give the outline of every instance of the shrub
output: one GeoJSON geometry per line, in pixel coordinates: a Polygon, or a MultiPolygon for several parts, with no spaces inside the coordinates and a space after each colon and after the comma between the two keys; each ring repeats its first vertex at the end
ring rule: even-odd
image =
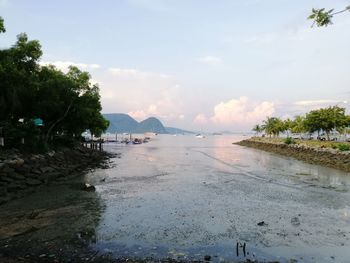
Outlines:
{"type": "Polygon", "coordinates": [[[338,149],[341,151],[350,151],[350,144],[345,144],[343,143],[338,145],[338,149]]]}
{"type": "Polygon", "coordinates": [[[293,138],[291,137],[287,137],[284,141],[284,143],[288,145],[293,144],[295,144],[295,142],[293,138]]]}

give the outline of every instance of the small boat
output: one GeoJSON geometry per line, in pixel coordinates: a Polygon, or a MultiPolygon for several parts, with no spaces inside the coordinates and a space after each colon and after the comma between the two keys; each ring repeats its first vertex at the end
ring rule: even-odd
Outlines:
{"type": "Polygon", "coordinates": [[[142,144],[142,140],[137,138],[136,138],[131,142],[134,144],[142,144]]]}
{"type": "Polygon", "coordinates": [[[201,134],[196,134],[195,137],[198,138],[205,138],[205,136],[201,134]]]}

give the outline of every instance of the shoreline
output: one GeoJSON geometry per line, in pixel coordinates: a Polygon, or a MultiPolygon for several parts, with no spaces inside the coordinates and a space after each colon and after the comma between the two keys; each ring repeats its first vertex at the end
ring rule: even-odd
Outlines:
{"type": "Polygon", "coordinates": [[[234,144],[257,149],[278,154],[285,156],[294,158],[301,161],[311,164],[319,165],[340,170],[345,172],[350,173],[350,152],[342,152],[331,148],[319,147],[311,146],[303,143],[291,144],[288,145],[281,141],[269,139],[270,138],[262,138],[252,137],[254,138],[246,139],[232,144],[234,144]]]}
{"type": "Polygon", "coordinates": [[[73,148],[62,148],[56,151],[51,151],[45,154],[21,154],[13,150],[7,152],[3,152],[3,156],[0,156],[0,206],[12,200],[23,197],[53,183],[67,180],[78,176],[88,169],[103,166],[106,161],[109,157],[108,153],[77,146],[73,148]]]}

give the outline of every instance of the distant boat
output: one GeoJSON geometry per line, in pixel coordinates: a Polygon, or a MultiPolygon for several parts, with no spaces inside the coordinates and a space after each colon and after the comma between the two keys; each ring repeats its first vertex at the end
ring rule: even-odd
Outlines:
{"type": "Polygon", "coordinates": [[[201,134],[196,134],[195,137],[198,138],[205,138],[205,136],[201,134]]]}

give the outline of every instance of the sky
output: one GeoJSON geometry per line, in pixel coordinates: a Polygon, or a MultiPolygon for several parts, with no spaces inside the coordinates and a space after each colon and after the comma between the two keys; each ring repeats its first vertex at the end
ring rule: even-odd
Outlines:
{"type": "Polygon", "coordinates": [[[93,83],[99,83],[103,113],[127,113],[139,121],[151,116],[157,117],[167,126],[199,131],[249,131],[254,124],[259,123],[268,116],[286,118],[305,113],[310,110],[331,105],[345,106],[350,114],[350,53],[350,12],[333,17],[334,24],[326,28],[311,28],[312,22],[306,19],[313,7],[341,10],[350,5],[350,0],[156,0],[103,0],[99,1],[69,0],[0,0],[0,15],[4,18],[7,32],[0,37],[0,49],[14,45],[17,33],[26,32],[30,39],[39,39],[44,53],[40,63],[44,65],[49,63],[64,71],[72,64],[91,73],[93,83]]]}

